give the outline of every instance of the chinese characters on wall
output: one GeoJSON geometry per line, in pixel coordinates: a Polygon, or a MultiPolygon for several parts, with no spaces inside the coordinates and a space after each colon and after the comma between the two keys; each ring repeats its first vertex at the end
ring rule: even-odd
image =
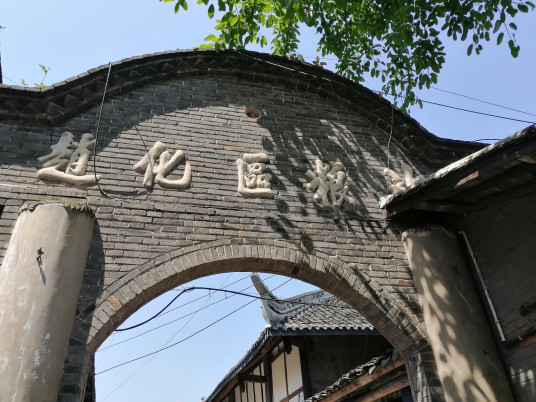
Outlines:
{"type": "Polygon", "coordinates": [[[139,173],[144,173],[143,183],[145,188],[151,189],[155,182],[163,187],[176,188],[181,188],[188,187],[191,183],[191,165],[187,160],[185,163],[185,170],[181,179],[172,180],[165,177],[184,159],[184,151],[180,150],[176,151],[173,156],[166,150],[166,146],[161,142],[157,141],[145,156],[139,162],[134,165],[134,170],[139,173]]]}
{"type": "Polygon", "coordinates": [[[307,169],[306,176],[310,181],[307,185],[307,189],[315,192],[313,199],[324,208],[339,208],[344,201],[352,205],[355,201],[347,195],[348,189],[346,185],[346,176],[342,162],[334,162],[324,163],[320,160],[316,160],[316,167],[314,171],[307,169]]]}
{"type": "Polygon", "coordinates": [[[383,174],[391,184],[388,184],[388,193],[395,194],[405,189],[420,180],[420,178],[414,178],[413,174],[413,170],[410,166],[403,162],[401,162],[401,169],[403,173],[404,178],[402,178],[395,172],[392,169],[386,168],[383,170],[383,174]]]}
{"type": "MultiPolygon", "coordinates": [[[[90,133],[83,133],[79,142],[74,142],[74,135],[69,132],[64,132],[57,143],[51,146],[51,153],[37,158],[44,166],[37,173],[37,177],[42,180],[56,180],[72,184],[94,184],[100,179],[100,175],[92,174],[86,175],[86,170],[91,154],[90,150],[95,148],[96,142],[90,133]]],[[[157,141],[152,147],[132,168],[143,176],[143,186],[147,189],[152,189],[155,184],[168,188],[188,188],[191,184],[192,178],[191,165],[185,158],[185,151],[177,150],[172,154],[163,142],[157,141]],[[184,172],[180,178],[175,170],[182,161],[184,161],[184,172]]],[[[317,158],[314,170],[309,169],[305,172],[306,188],[314,193],[313,197],[317,204],[323,208],[338,208],[345,204],[354,204],[355,200],[348,195],[349,188],[346,184],[347,178],[343,164],[338,161],[324,162],[317,158]]],[[[264,153],[245,153],[236,161],[237,171],[237,192],[245,197],[272,197],[271,181],[273,176],[268,172],[269,156],[264,153]]],[[[402,178],[391,169],[385,168],[383,173],[389,181],[388,192],[395,193],[403,190],[416,182],[411,166],[401,162],[402,178]]]]}
{"type": "Polygon", "coordinates": [[[272,175],[266,172],[266,163],[270,162],[267,155],[263,153],[259,153],[255,154],[245,153],[242,159],[238,159],[236,163],[238,170],[238,192],[245,197],[257,196],[262,197],[272,197],[271,184],[270,182],[272,175]]]}
{"type": "Polygon", "coordinates": [[[64,132],[60,138],[57,144],[51,146],[52,152],[47,155],[39,157],[38,160],[43,163],[43,168],[37,172],[37,177],[42,180],[57,180],[72,184],[95,184],[100,177],[95,175],[85,175],[90,155],[90,149],[94,148],[96,143],[91,134],[87,133],[82,134],[80,141],[78,143],[73,141],[74,135],[69,132],[64,132]]]}

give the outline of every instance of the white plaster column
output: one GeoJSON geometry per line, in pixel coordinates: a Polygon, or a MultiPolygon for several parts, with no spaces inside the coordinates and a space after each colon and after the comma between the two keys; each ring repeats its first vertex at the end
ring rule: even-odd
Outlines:
{"type": "Polygon", "coordinates": [[[440,227],[405,231],[402,238],[414,279],[420,301],[423,308],[424,320],[429,336],[439,375],[447,401],[497,401],[506,402],[514,400],[502,366],[498,352],[467,266],[455,235],[440,227]]]}
{"type": "Polygon", "coordinates": [[[0,272],[0,401],[56,401],[63,365],[67,350],[93,230],[94,216],[89,208],[64,199],[52,199],[43,202],[26,205],[20,211],[0,272]]]}

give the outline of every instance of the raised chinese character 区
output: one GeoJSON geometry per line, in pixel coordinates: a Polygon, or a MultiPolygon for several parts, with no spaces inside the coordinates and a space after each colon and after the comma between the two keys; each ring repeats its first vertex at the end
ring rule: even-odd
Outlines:
{"type": "Polygon", "coordinates": [[[238,168],[238,192],[242,195],[248,197],[271,197],[272,195],[270,179],[271,180],[271,174],[265,172],[266,168],[266,163],[268,163],[269,159],[267,155],[263,153],[258,153],[254,154],[248,153],[244,153],[242,159],[237,159],[236,164],[238,168]]]}

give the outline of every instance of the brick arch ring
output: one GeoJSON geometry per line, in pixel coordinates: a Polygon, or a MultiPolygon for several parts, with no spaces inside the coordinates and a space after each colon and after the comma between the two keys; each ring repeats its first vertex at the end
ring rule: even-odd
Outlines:
{"type": "Polygon", "coordinates": [[[93,306],[76,317],[70,344],[86,345],[86,352],[92,355],[104,340],[123,322],[141,306],[172,288],[201,277],[226,272],[261,272],[279,274],[301,280],[320,287],[345,301],[359,312],[403,355],[425,347],[428,343],[425,330],[415,317],[408,314],[400,303],[395,300],[372,279],[335,257],[319,252],[307,252],[294,244],[277,240],[263,240],[234,238],[201,243],[171,251],[136,268],[105,289],[93,306]]]}

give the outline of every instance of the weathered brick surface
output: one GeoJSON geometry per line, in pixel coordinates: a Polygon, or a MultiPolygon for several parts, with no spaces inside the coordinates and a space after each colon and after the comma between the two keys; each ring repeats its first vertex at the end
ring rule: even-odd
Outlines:
{"type": "MultiPolygon", "coordinates": [[[[82,133],[95,131],[99,106],[81,107],[64,115],[70,118],[36,119],[58,124],[32,123],[27,115],[1,122],[0,177],[0,200],[4,206],[0,223],[0,240],[2,256],[22,202],[58,196],[82,199],[95,211],[96,223],[84,278],[62,386],[64,401],[83,390],[91,354],[114,328],[142,304],[169,289],[204,274],[236,270],[255,270],[286,274],[315,284],[341,297],[362,312],[393,345],[408,356],[426,345],[420,307],[397,228],[382,219],[377,197],[385,191],[386,183],[381,173],[390,157],[390,166],[397,170],[402,159],[422,175],[432,171],[417,144],[430,145],[431,137],[389,137],[388,126],[373,118],[380,106],[334,96],[328,90],[314,95],[307,74],[291,85],[284,78],[287,70],[279,69],[280,80],[261,76],[241,76],[240,68],[226,74],[207,68],[203,74],[165,76],[166,80],[135,84],[132,90],[119,92],[116,81],[104,104],[95,160],[92,156],[87,174],[101,174],[100,189],[93,185],[78,188],[63,183],[37,180],[36,173],[41,166],[36,157],[47,154],[63,132],[71,130],[77,141],[82,133]],[[142,184],[143,175],[135,172],[133,167],[156,141],[162,141],[171,153],[182,149],[192,168],[192,185],[184,189],[165,189],[157,184],[149,191],[142,184]],[[343,162],[351,195],[357,203],[335,211],[319,208],[306,186],[305,170],[314,168],[315,159],[343,162]],[[272,175],[273,198],[245,198],[238,193],[236,160],[245,152],[264,152],[270,157],[269,171],[272,175]],[[261,110],[261,117],[255,121],[244,114],[249,105],[261,110]]],[[[397,132],[406,124],[416,123],[396,111],[397,132]]],[[[460,151],[447,152],[451,143],[438,143],[438,149],[452,157],[460,151]]],[[[183,162],[168,177],[179,180],[184,168],[183,162]]],[[[81,88],[72,93],[83,98],[81,88]]],[[[317,83],[326,87],[325,78],[317,83]]]]}
{"type": "Polygon", "coordinates": [[[425,402],[441,402],[446,400],[442,386],[437,372],[437,368],[432,350],[429,346],[411,356],[405,359],[406,367],[412,388],[414,399],[425,402]]]}
{"type": "Polygon", "coordinates": [[[506,202],[475,212],[468,217],[464,225],[476,260],[484,278],[485,285],[494,304],[506,341],[500,349],[507,374],[509,374],[515,397],[519,401],[533,401],[536,397],[536,376],[534,372],[536,365],[536,335],[534,331],[536,324],[536,311],[534,307],[523,309],[523,306],[536,306],[536,294],[534,287],[536,280],[536,256],[535,237],[536,217],[533,212],[536,198],[533,192],[523,197],[510,199],[506,202]],[[488,234],[493,231],[493,237],[488,234]],[[516,239],[515,243],[510,239],[516,239]]]}

